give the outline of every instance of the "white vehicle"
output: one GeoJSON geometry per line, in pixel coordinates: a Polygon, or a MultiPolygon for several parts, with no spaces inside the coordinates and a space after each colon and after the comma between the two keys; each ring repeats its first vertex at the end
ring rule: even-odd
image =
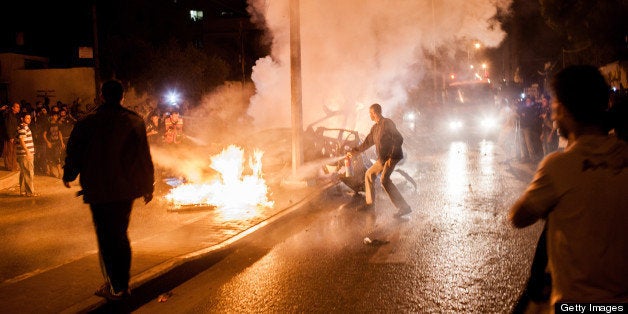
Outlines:
{"type": "Polygon", "coordinates": [[[441,111],[442,117],[440,128],[448,136],[452,138],[465,138],[470,137],[490,138],[496,136],[499,131],[501,124],[499,117],[499,109],[496,104],[495,99],[495,93],[491,85],[488,81],[478,81],[453,82],[447,87],[445,100],[441,111]]]}

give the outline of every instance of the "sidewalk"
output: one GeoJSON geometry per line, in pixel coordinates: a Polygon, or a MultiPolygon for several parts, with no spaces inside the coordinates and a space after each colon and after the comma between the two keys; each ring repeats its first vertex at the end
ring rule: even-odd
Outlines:
{"type": "MultiPolygon", "coordinates": [[[[272,198],[275,203],[273,209],[266,209],[250,217],[236,220],[227,220],[214,210],[206,210],[194,220],[162,230],[154,230],[153,236],[136,241],[132,240],[131,298],[125,302],[127,307],[131,307],[149,302],[157,297],[156,293],[164,293],[202,271],[237,245],[238,241],[259,230],[268,227],[309,204],[325,193],[327,189],[337,184],[332,182],[320,182],[311,186],[303,185],[288,187],[283,185],[271,186],[272,198]]],[[[0,293],[3,297],[0,303],[0,313],[78,313],[111,311],[110,306],[104,299],[94,296],[93,292],[103,281],[100,271],[97,252],[87,255],[57,267],[0,285],[0,293]]],[[[0,190],[13,189],[17,183],[19,172],[0,171],[0,190]]],[[[46,176],[39,180],[49,180],[46,176]]]]}
{"type": "MultiPolygon", "coordinates": [[[[0,170],[0,190],[3,190],[17,184],[19,179],[19,171],[15,171],[11,172],[10,171],[0,170]]],[[[1,164],[0,167],[2,167],[1,164]]]]}

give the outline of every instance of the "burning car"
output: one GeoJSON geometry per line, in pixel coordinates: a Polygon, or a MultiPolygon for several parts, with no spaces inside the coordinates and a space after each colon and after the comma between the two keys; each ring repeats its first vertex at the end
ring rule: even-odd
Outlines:
{"type": "MultiPolygon", "coordinates": [[[[171,184],[172,188],[164,198],[177,208],[193,209],[204,208],[216,209],[229,208],[254,208],[273,207],[273,202],[267,198],[271,193],[268,186],[280,184],[284,178],[289,177],[292,169],[292,128],[274,128],[255,132],[237,138],[220,153],[210,156],[211,173],[198,176],[205,180],[183,180],[177,179],[171,184]]],[[[308,179],[324,175],[337,178],[357,194],[364,191],[364,174],[376,158],[373,147],[361,154],[354,154],[350,160],[346,160],[346,152],[363,141],[363,137],[355,130],[340,128],[315,127],[309,126],[303,133],[304,164],[300,168],[301,176],[308,179]]],[[[395,170],[417,187],[415,181],[400,169],[395,170]]],[[[179,166],[184,163],[179,161],[179,166]]]]}
{"type": "Polygon", "coordinates": [[[328,158],[332,159],[323,166],[323,170],[326,174],[333,172],[339,173],[341,170],[344,175],[339,176],[341,181],[357,193],[364,190],[364,177],[366,170],[372,165],[371,158],[372,150],[369,150],[363,154],[356,154],[347,162],[343,158],[350,149],[361,144],[362,140],[358,132],[354,130],[335,128],[318,127],[316,130],[310,129],[306,136],[310,141],[306,155],[313,159],[320,158],[328,158]]]}
{"type": "MultiPolygon", "coordinates": [[[[328,175],[337,174],[341,181],[357,193],[364,190],[364,173],[372,164],[370,160],[374,158],[374,153],[368,149],[364,154],[354,155],[349,163],[351,168],[348,172],[345,163],[345,154],[351,148],[357,146],[362,142],[362,138],[356,130],[338,128],[316,127],[309,126],[303,133],[304,171],[316,170],[328,175]]],[[[274,128],[261,131],[242,138],[238,144],[249,149],[257,148],[264,152],[262,163],[268,182],[277,183],[291,170],[292,156],[292,128],[274,128]]]]}

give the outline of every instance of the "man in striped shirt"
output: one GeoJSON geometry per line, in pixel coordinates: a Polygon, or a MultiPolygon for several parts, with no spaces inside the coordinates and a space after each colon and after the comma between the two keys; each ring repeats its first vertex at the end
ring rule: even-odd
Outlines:
{"type": "Polygon", "coordinates": [[[20,194],[31,197],[35,196],[33,183],[34,171],[34,153],[35,153],[32,133],[29,127],[31,120],[31,115],[27,113],[22,116],[22,122],[18,127],[18,138],[16,150],[17,160],[20,171],[19,181],[20,189],[20,194]]]}

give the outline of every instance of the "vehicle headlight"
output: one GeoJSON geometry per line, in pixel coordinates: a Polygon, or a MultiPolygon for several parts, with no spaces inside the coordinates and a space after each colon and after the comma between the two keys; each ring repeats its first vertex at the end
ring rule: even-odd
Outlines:
{"type": "Polygon", "coordinates": [[[413,112],[409,112],[405,114],[403,118],[405,120],[403,121],[414,122],[416,118],[416,116],[414,112],[413,112]]]}
{"type": "Polygon", "coordinates": [[[454,120],[449,122],[449,129],[452,131],[457,131],[463,128],[463,122],[459,120],[454,120]]]}

